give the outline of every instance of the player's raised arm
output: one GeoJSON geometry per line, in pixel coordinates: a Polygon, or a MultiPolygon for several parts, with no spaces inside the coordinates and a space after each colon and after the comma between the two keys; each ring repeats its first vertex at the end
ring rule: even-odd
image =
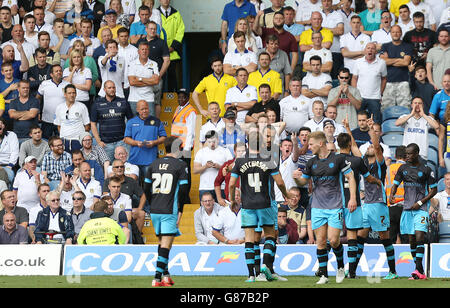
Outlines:
{"type": "Polygon", "coordinates": [[[380,143],[379,138],[376,134],[374,128],[375,123],[373,120],[373,113],[371,117],[371,118],[367,120],[367,123],[369,127],[369,134],[372,144],[374,148],[376,160],[380,163],[384,162],[384,158],[382,148],[380,143]]]}

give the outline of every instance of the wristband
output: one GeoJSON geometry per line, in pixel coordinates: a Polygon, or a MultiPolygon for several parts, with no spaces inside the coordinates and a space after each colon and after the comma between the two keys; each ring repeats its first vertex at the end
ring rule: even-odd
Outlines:
{"type": "Polygon", "coordinates": [[[416,202],[418,203],[417,204],[420,206],[424,205],[423,204],[421,200],[420,200],[416,202]]]}

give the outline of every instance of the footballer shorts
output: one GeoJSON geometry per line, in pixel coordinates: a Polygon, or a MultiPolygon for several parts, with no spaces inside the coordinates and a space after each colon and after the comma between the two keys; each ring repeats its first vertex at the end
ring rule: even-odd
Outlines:
{"type": "Polygon", "coordinates": [[[343,208],[335,209],[325,209],[311,208],[311,221],[313,230],[317,229],[326,224],[331,227],[342,230],[343,226],[343,208]]]}
{"type": "MultiPolygon", "coordinates": [[[[278,228],[278,203],[275,201],[274,200],[271,204],[271,205],[273,212],[273,220],[274,228],[277,232],[278,228]]],[[[261,224],[256,227],[254,231],[260,233],[263,231],[262,225],[261,224]]]]}
{"type": "Polygon", "coordinates": [[[383,203],[374,203],[370,204],[362,204],[363,222],[363,228],[370,228],[374,231],[381,232],[389,230],[390,224],[389,209],[387,205],[383,203]]]}
{"type": "Polygon", "coordinates": [[[156,236],[177,236],[181,235],[181,234],[176,225],[178,217],[178,214],[151,214],[151,218],[152,224],[154,228],[156,236]]]}
{"type": "Polygon", "coordinates": [[[350,212],[348,208],[344,208],[344,219],[346,228],[350,230],[355,230],[362,229],[363,227],[363,216],[362,207],[358,205],[354,212],[350,212]]]}
{"type": "MultiPolygon", "coordinates": [[[[274,212],[272,207],[261,209],[241,209],[241,228],[253,228],[257,229],[266,226],[273,226],[277,223],[274,223],[274,212]]],[[[256,230],[255,230],[257,232],[261,232],[256,230]]]]}
{"type": "Polygon", "coordinates": [[[417,231],[428,232],[428,225],[429,215],[426,211],[420,210],[403,210],[401,217],[400,224],[400,234],[409,234],[413,235],[417,231]]]}

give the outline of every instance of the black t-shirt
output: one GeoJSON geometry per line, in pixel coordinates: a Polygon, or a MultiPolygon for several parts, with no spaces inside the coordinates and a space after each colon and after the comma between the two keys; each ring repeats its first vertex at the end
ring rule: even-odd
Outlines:
{"type": "Polygon", "coordinates": [[[242,208],[247,209],[260,209],[269,208],[275,200],[275,195],[273,186],[274,182],[272,176],[279,173],[278,167],[271,161],[257,157],[245,157],[243,158],[237,158],[233,169],[231,175],[236,178],[240,177],[240,186],[241,192],[242,208]]]}
{"type": "Polygon", "coordinates": [[[161,70],[162,65],[164,61],[163,62],[163,57],[170,57],[170,54],[169,49],[166,42],[160,38],[156,38],[150,41],[147,41],[147,38],[141,38],[143,39],[139,39],[135,46],[138,47],[141,41],[142,42],[147,42],[149,46],[150,53],[149,54],[149,59],[156,62],[158,65],[158,70],[161,70]]]}
{"type": "Polygon", "coordinates": [[[10,28],[5,28],[0,22],[0,28],[3,30],[1,38],[1,42],[3,43],[8,41],[12,39],[12,34],[11,36],[12,29],[14,25],[12,24],[10,28]]]}
{"type": "Polygon", "coordinates": [[[163,157],[155,160],[149,167],[144,181],[152,185],[151,191],[150,212],[156,214],[176,214],[179,210],[179,203],[180,199],[186,197],[178,195],[179,186],[188,184],[188,168],[186,163],[182,160],[171,157],[163,157]]]}
{"type": "Polygon", "coordinates": [[[382,184],[381,189],[376,183],[370,183],[365,180],[364,182],[365,194],[365,204],[382,203],[387,203],[387,198],[384,187],[385,179],[386,177],[387,167],[384,160],[380,163],[381,162],[376,161],[370,165],[367,157],[365,156],[364,161],[371,175],[380,180],[382,184]]]}
{"type": "Polygon", "coordinates": [[[409,43],[413,45],[413,52],[412,61],[417,62],[422,62],[422,66],[425,61],[423,60],[419,61],[420,57],[422,57],[424,53],[429,51],[437,41],[437,33],[429,29],[425,28],[422,32],[418,32],[416,29],[406,32],[403,39],[404,42],[409,43]]]}
{"type": "MultiPolygon", "coordinates": [[[[367,177],[369,174],[367,167],[364,163],[363,159],[359,157],[347,154],[340,154],[345,157],[346,161],[350,162],[352,171],[353,171],[357,189],[356,190],[356,194],[357,206],[361,206],[360,193],[360,176],[367,177]]],[[[350,194],[349,185],[347,180],[344,176],[344,196],[345,198],[344,205],[346,208],[350,199],[350,194]]]]}
{"type": "Polygon", "coordinates": [[[248,115],[250,116],[255,113],[265,112],[268,108],[274,110],[276,114],[276,122],[280,122],[280,110],[279,101],[272,99],[270,99],[267,103],[263,105],[261,101],[253,105],[249,110],[247,114],[248,115]]]}

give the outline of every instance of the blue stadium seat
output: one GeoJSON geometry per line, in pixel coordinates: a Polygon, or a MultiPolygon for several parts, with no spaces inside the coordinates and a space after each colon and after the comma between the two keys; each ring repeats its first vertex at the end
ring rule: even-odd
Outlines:
{"type": "Polygon", "coordinates": [[[402,145],[403,141],[403,134],[396,133],[392,133],[383,136],[383,143],[390,147],[397,147],[402,145]]]}
{"type": "Polygon", "coordinates": [[[438,191],[439,192],[440,192],[444,190],[445,190],[444,178],[441,178],[438,182],[438,187],[437,185],[438,191]]]}
{"type": "Polygon", "coordinates": [[[439,166],[438,153],[439,152],[435,149],[431,147],[428,148],[428,153],[427,160],[430,161],[437,167],[439,166]]]}
{"type": "Polygon", "coordinates": [[[395,125],[396,119],[389,119],[387,120],[382,122],[381,128],[382,128],[383,135],[393,133],[399,133],[403,134],[404,130],[404,127],[395,125]]]}
{"type": "Polygon", "coordinates": [[[428,135],[428,139],[429,147],[431,147],[435,149],[437,152],[438,150],[438,141],[439,137],[434,134],[429,133],[428,135]]]}
{"type": "Polygon", "coordinates": [[[439,242],[442,243],[449,243],[450,241],[450,221],[445,221],[439,224],[439,242]]]}
{"type": "Polygon", "coordinates": [[[401,115],[410,113],[410,109],[408,107],[400,106],[389,106],[391,107],[387,107],[382,113],[382,120],[385,121],[391,119],[396,119],[400,117],[401,115]]]}

